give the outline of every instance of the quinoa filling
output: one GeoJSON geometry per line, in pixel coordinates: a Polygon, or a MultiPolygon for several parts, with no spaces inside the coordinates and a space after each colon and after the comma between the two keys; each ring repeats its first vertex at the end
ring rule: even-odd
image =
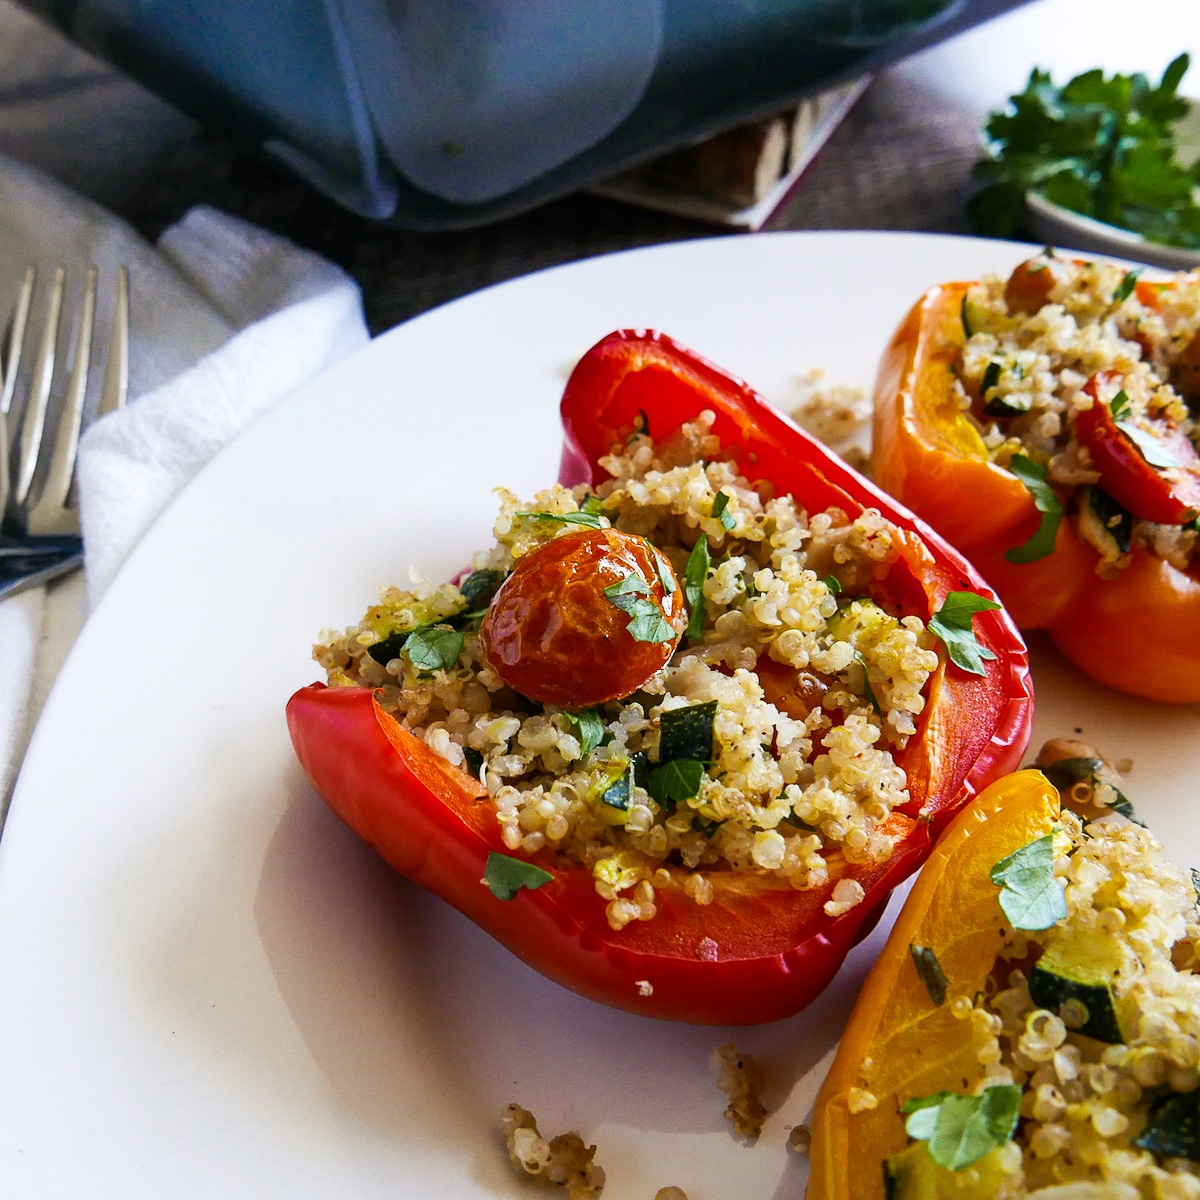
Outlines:
{"type": "Polygon", "coordinates": [[[506,848],[532,856],[549,850],[590,869],[613,929],[654,917],[656,888],[678,887],[698,905],[712,902],[714,871],[770,873],[798,890],[837,883],[824,909],[836,917],[863,900],[862,885],[839,877],[840,863],[885,860],[894,846],[884,827],[892,810],[908,802],[907,778],[893,755],[915,734],[928,680],[940,662],[933,636],[916,615],[895,616],[870,597],[899,555],[894,529],[870,508],[853,520],[838,508],[807,515],[792,499],[748,482],[711,432],[715,417],[707,411],[658,444],[641,432],[601,464],[611,477],[594,489],[551,486],[526,503],[501,488],[494,547],[476,555],[468,577],[438,586],[415,576],[411,589],[387,587],[356,627],[324,634],[313,650],[331,685],[378,688],[381,706],[441,757],[479,780],[491,797],[506,848]],[[618,530],[647,540],[689,590],[689,623],[666,663],[632,694],[580,710],[532,701],[510,688],[485,659],[478,629],[494,593],[523,558],[583,525],[618,530]],[[680,752],[689,739],[704,749],[680,752]]]}
{"type": "Polygon", "coordinates": [[[1048,251],[1018,267],[1008,279],[989,275],[969,289],[962,307],[966,341],[952,367],[956,394],[963,410],[978,431],[991,461],[1010,470],[1016,454],[1031,459],[1066,500],[1064,507],[1080,536],[1099,552],[1098,574],[1112,579],[1129,565],[1132,549],[1143,549],[1185,571],[1197,561],[1197,513],[1174,524],[1157,523],[1127,512],[1107,493],[1089,447],[1077,437],[1076,418],[1102,401],[1088,391],[1088,381],[1105,372],[1124,396],[1114,414],[1150,462],[1170,477],[1172,456],[1155,452],[1153,435],[1168,426],[1195,444],[1200,435],[1200,272],[1179,275],[1168,285],[1138,284],[1138,272],[1107,262],[1081,262],[1048,251]]]}

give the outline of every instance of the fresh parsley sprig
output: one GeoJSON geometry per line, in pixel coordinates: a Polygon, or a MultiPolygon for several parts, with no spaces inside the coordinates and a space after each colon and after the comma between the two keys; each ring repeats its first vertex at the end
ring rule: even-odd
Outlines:
{"type": "Polygon", "coordinates": [[[968,218],[979,232],[1010,237],[1021,228],[1026,193],[1034,190],[1056,204],[1089,217],[1139,233],[1153,242],[1195,248],[1200,247],[1200,208],[1194,201],[1193,190],[1200,182],[1200,163],[1185,168],[1176,158],[1175,125],[1188,111],[1187,102],[1176,93],[1191,60],[1185,52],[1170,63],[1156,87],[1143,74],[1105,76],[1099,68],[1078,75],[1059,88],[1048,73],[1035,68],[1024,91],[1011,97],[1006,109],[992,114],[985,126],[989,157],[974,166],[973,176],[981,186],[968,203],[968,218]]]}
{"type": "Polygon", "coordinates": [[[630,619],[626,627],[633,640],[649,643],[661,643],[673,640],[677,637],[676,631],[667,621],[660,607],[651,599],[652,593],[650,586],[638,573],[631,572],[621,580],[603,589],[606,597],[614,606],[629,615],[630,619]]]}
{"type": "Polygon", "coordinates": [[[1054,874],[1054,836],[1052,832],[1027,844],[1000,861],[990,871],[990,880],[1000,887],[999,905],[1013,928],[1030,931],[1041,931],[1049,928],[1068,915],[1063,886],[1054,874]]]}
{"type": "Polygon", "coordinates": [[[942,641],[952,662],[969,673],[982,676],[986,673],[983,663],[996,657],[994,653],[979,642],[973,628],[973,618],[976,613],[1000,608],[1000,604],[968,591],[953,591],[948,593],[940,608],[929,620],[927,628],[942,641]]]}
{"type": "Polygon", "coordinates": [[[1016,1130],[1019,1115],[1021,1088],[1010,1083],[987,1087],[979,1096],[965,1096],[945,1091],[908,1101],[900,1111],[908,1116],[904,1127],[909,1136],[926,1143],[929,1156],[947,1170],[956,1171],[968,1167],[1011,1140],[1016,1130]]]}
{"type": "Polygon", "coordinates": [[[1047,481],[1046,469],[1025,455],[1017,454],[1011,458],[1009,469],[1027,489],[1033,499],[1035,508],[1041,515],[1039,527],[1027,542],[1006,552],[1004,556],[1007,562],[1017,564],[1024,564],[1042,559],[1053,552],[1058,530],[1064,516],[1061,504],[1053,488],[1047,481]]]}

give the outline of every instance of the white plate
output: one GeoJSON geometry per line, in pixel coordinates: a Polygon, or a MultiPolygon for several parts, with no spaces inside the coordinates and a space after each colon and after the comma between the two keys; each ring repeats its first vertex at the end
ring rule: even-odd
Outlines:
{"type": "MultiPolygon", "coordinates": [[[[681,1185],[692,1200],[799,1196],[805,1165],[785,1150],[787,1128],[806,1118],[837,1033],[882,933],[863,946],[819,1003],[791,1020],[735,1034],[765,1065],[772,1116],[758,1145],[742,1146],[727,1133],[708,1053],[732,1033],[638,1019],[584,1001],[535,975],[455,912],[393,875],[317,800],[292,759],[282,712],[291,690],[317,677],[307,647],[322,627],[354,622],[382,582],[404,580],[408,563],[443,578],[489,540],[495,483],[528,495],[558,471],[557,401],[569,363],[618,325],[661,327],[788,404],[798,372],[822,364],[832,379],[868,385],[888,333],[927,284],[1011,267],[1023,254],[1013,245],[917,235],[787,234],[680,244],[584,262],[480,292],[394,330],[263,418],[194,482],[140,544],[87,627],[64,669],[32,744],[0,851],[0,1196],[26,1198],[376,1200],[531,1196],[510,1171],[495,1126],[509,1100],[532,1108],[549,1134],[576,1127],[597,1144],[610,1181],[604,1200],[644,1200],[665,1184],[681,1185]]],[[[1130,795],[1185,864],[1200,836],[1198,712],[1123,699],[1080,681],[1048,649],[1036,649],[1040,737],[1078,727],[1113,754],[1137,759],[1130,795]]]]}

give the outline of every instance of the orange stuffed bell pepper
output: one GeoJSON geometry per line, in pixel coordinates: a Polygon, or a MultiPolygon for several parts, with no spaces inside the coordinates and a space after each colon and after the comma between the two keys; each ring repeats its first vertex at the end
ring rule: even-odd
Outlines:
{"type": "Polygon", "coordinates": [[[1195,412],[1200,402],[1200,279],[1183,275],[1169,285],[1148,284],[1117,265],[1061,259],[1050,252],[1020,265],[1009,279],[935,286],[915,306],[885,352],[876,385],[872,471],[876,481],[936,528],[980,569],[1022,629],[1044,629],[1067,657],[1089,675],[1110,686],[1151,699],[1183,704],[1200,700],[1200,478],[1195,412]]]}
{"type": "Polygon", "coordinates": [[[784,1018],[811,1002],[881,911],[891,889],[923,861],[940,829],[977,791],[1017,763],[1028,738],[1033,699],[1021,637],[972,568],[903,510],[791,424],[742,383],[659,334],[621,331],[604,339],[578,363],[561,402],[566,439],[560,483],[525,503],[503,492],[494,546],[457,583],[387,591],[357,627],[315,649],[332,685],[303,688],[288,704],[288,723],[300,763],[327,803],[401,872],[457,907],[535,969],[586,996],[640,1014],[703,1023],[744,1024],[784,1018]],[[942,628],[955,661],[930,632],[942,628]]]}

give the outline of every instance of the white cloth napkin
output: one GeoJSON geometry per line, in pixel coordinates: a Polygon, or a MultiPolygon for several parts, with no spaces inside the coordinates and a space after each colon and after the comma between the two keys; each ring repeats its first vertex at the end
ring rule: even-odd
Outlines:
{"type": "MultiPolygon", "coordinates": [[[[131,268],[130,405],[88,428],[79,448],[78,484],[85,543],[86,588],[79,575],[0,601],[0,820],[6,810],[19,763],[47,693],[82,623],[139,537],[170,500],[206,462],[267,408],[368,340],[357,285],[338,268],[270,233],[208,208],[193,209],[152,247],[110,214],[27,167],[0,156],[0,320],[27,262],[49,270],[60,263],[74,264],[76,279],[92,261],[110,285],[119,264],[131,268]]],[[[107,313],[102,305],[98,319],[102,332],[107,313]]]]}

